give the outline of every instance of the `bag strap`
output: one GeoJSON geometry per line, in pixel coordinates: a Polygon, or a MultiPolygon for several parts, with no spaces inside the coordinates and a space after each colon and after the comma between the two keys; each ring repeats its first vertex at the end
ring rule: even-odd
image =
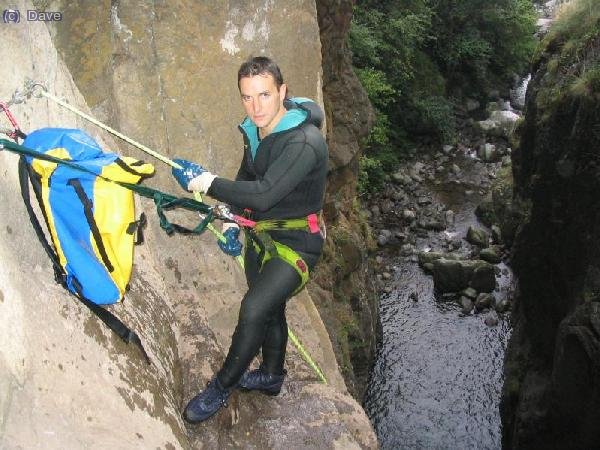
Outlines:
{"type": "Polygon", "coordinates": [[[67,185],[73,187],[78,198],[83,206],[84,214],[99,253],[103,263],[109,272],[113,272],[114,268],[109,258],[103,241],[95,219],[94,220],[93,204],[85,192],[79,179],[74,178],[67,180],[67,185]]]}
{"type": "MultiPolygon", "coordinates": [[[[58,256],[55,250],[48,241],[41,225],[35,213],[31,204],[29,185],[30,178],[33,184],[32,174],[24,156],[21,156],[19,160],[19,178],[22,196],[32,225],[39,240],[52,263],[56,282],[68,290],[66,279],[66,274],[63,268],[60,264],[58,256]]],[[[106,325],[110,329],[122,339],[127,344],[131,343],[138,347],[142,353],[148,364],[152,364],[147,352],[146,352],[138,335],[128,327],[112,313],[87,299],[83,296],[80,284],[74,277],[72,283],[78,293],[73,295],[78,299],[106,325]]]]}
{"type": "Polygon", "coordinates": [[[39,240],[46,253],[50,259],[53,266],[55,281],[59,284],[66,288],[66,275],[63,268],[60,264],[59,259],[55,250],[47,240],[44,232],[31,204],[30,198],[29,181],[32,175],[29,171],[29,167],[24,157],[25,156],[21,156],[18,163],[19,179],[22,198],[29,216],[30,221],[39,240]]]}

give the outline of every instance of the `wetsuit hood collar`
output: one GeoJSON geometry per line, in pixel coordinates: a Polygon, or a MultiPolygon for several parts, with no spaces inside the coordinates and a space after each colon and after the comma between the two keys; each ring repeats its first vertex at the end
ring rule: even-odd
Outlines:
{"type": "MultiPolygon", "coordinates": [[[[272,134],[289,130],[297,127],[306,122],[312,123],[319,128],[322,121],[322,114],[319,107],[312,100],[305,98],[297,97],[284,100],[284,106],[287,111],[273,130],[272,134]]],[[[248,140],[253,160],[255,157],[260,141],[258,135],[258,130],[256,126],[249,117],[246,117],[238,128],[244,133],[248,140]]]]}

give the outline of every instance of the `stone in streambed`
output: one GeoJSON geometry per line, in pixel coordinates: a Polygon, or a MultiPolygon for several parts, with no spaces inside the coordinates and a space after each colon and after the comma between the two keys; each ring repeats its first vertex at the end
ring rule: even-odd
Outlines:
{"type": "Polygon", "coordinates": [[[466,239],[470,243],[479,247],[484,248],[488,247],[489,243],[489,237],[487,233],[483,229],[470,226],[468,230],[466,239]]]}
{"type": "Polygon", "coordinates": [[[451,260],[459,260],[463,258],[459,255],[450,253],[436,252],[431,251],[429,252],[423,252],[425,251],[419,253],[419,264],[433,263],[437,259],[443,258],[451,260]]]}
{"type": "Polygon", "coordinates": [[[491,308],[495,303],[495,299],[492,293],[480,293],[477,297],[475,303],[475,307],[477,311],[482,311],[482,310],[491,308]]]}
{"type": "Polygon", "coordinates": [[[455,214],[452,210],[448,210],[444,212],[444,219],[447,227],[450,227],[454,225],[455,221],[455,214]]]}
{"type": "Polygon", "coordinates": [[[499,320],[496,314],[492,313],[490,313],[485,317],[484,322],[488,327],[493,327],[498,325],[499,321],[499,320]]]}
{"type": "Polygon", "coordinates": [[[510,309],[510,305],[511,306],[509,301],[505,299],[497,303],[495,309],[498,313],[502,313],[506,312],[510,309]]]}
{"type": "Polygon", "coordinates": [[[472,311],[474,307],[474,303],[473,300],[467,297],[463,296],[461,296],[459,300],[459,304],[461,305],[461,312],[466,315],[469,315],[472,311]]]}
{"type": "Polygon", "coordinates": [[[501,262],[501,258],[498,254],[496,249],[493,247],[487,247],[489,248],[485,248],[480,251],[479,256],[482,260],[486,261],[492,264],[497,264],[501,262]]]}
{"type": "Polygon", "coordinates": [[[492,265],[482,260],[452,260],[444,258],[433,260],[433,276],[435,289],[442,293],[457,292],[470,286],[478,292],[491,292],[495,287],[495,274],[492,265]]]}
{"type": "Polygon", "coordinates": [[[463,296],[471,299],[474,300],[476,299],[478,294],[476,290],[470,287],[463,289],[460,294],[463,296]]]}

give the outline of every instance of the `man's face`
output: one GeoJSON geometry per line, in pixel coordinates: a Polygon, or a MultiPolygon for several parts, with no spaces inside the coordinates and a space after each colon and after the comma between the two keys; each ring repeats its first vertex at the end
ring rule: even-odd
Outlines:
{"type": "Polygon", "coordinates": [[[254,76],[241,78],[239,84],[242,103],[246,113],[258,128],[262,129],[264,135],[270,134],[286,111],[283,105],[286,92],[286,85],[282,84],[278,89],[275,81],[272,75],[267,73],[254,76]]]}

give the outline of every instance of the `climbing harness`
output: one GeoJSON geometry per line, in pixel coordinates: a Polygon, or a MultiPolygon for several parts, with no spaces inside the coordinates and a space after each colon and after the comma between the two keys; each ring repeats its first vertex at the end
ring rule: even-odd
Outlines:
{"type": "MultiPolygon", "coordinates": [[[[281,243],[273,240],[268,231],[300,230],[312,233],[320,233],[324,239],[326,234],[325,224],[322,216],[314,213],[302,218],[274,220],[253,221],[247,217],[251,212],[247,210],[243,211],[246,216],[232,214],[227,205],[217,205],[214,212],[221,218],[237,223],[244,231],[247,238],[245,244],[251,243],[257,251],[261,269],[269,259],[276,257],[281,259],[297,271],[301,279],[301,283],[292,295],[295,295],[303,289],[309,278],[308,266],[304,260],[296,251],[281,243]]],[[[318,376],[324,384],[328,384],[325,376],[321,370],[306,351],[300,341],[288,326],[288,336],[305,360],[318,376]]]]}
{"type": "Polygon", "coordinates": [[[266,262],[275,257],[280,258],[294,269],[299,275],[301,279],[301,283],[292,295],[295,295],[303,289],[309,278],[308,266],[302,257],[295,251],[286,245],[274,240],[268,231],[284,231],[297,230],[306,231],[312,233],[320,233],[320,229],[317,223],[318,219],[316,214],[311,214],[304,218],[277,220],[266,220],[255,222],[253,226],[245,226],[246,234],[259,255],[261,269],[266,262]]]}
{"type": "MultiPolygon", "coordinates": [[[[210,222],[216,218],[237,222],[231,215],[222,214],[224,210],[222,206],[212,208],[202,202],[202,198],[199,193],[195,193],[195,199],[185,198],[178,198],[147,187],[131,183],[119,182],[106,177],[106,181],[112,182],[144,196],[154,200],[160,220],[160,225],[169,234],[175,231],[182,233],[200,233],[208,228],[220,241],[225,242],[225,238],[210,222]],[[164,209],[180,207],[198,212],[202,220],[198,226],[191,230],[169,222],[164,214],[164,209]]],[[[7,107],[12,104],[22,103],[30,97],[40,98],[43,96],[143,151],[148,154],[173,167],[180,168],[177,163],[153,150],[113,129],[48,92],[47,86],[29,79],[25,81],[25,88],[23,92],[17,90],[7,105],[2,104],[1,108],[7,115],[15,130],[8,135],[2,128],[0,131],[15,140],[25,137],[7,107]]],[[[275,254],[294,266],[298,270],[302,280],[301,286],[295,293],[303,288],[308,278],[308,270],[306,264],[296,252],[280,243],[276,243],[275,247],[277,252],[264,257],[270,258],[275,254]]],[[[327,383],[325,376],[318,366],[310,356],[288,326],[288,335],[301,355],[318,376],[323,383],[327,383]]],[[[0,139],[0,149],[4,148],[27,155],[29,149],[6,140],[0,139]]],[[[77,164],[47,155],[43,157],[39,154],[28,156],[70,166],[77,170],[83,170],[77,164]]],[[[235,258],[243,269],[245,265],[241,255],[235,258]]],[[[109,312],[95,305],[98,309],[112,316],[109,312]]],[[[133,335],[139,340],[133,332],[126,330],[133,335]]],[[[110,328],[119,334],[113,327],[110,328]]],[[[106,323],[104,319],[98,316],[106,323]]]]}
{"type": "Polygon", "coordinates": [[[321,217],[315,213],[302,218],[282,219],[271,219],[259,221],[254,221],[246,217],[252,212],[248,210],[244,211],[246,216],[232,214],[227,206],[219,204],[216,208],[218,215],[238,224],[244,231],[248,242],[252,243],[258,255],[261,270],[267,261],[275,257],[280,258],[294,269],[300,277],[301,283],[292,295],[295,295],[303,289],[309,278],[308,266],[304,260],[297,252],[286,245],[272,239],[268,231],[305,231],[311,233],[320,233],[324,238],[324,223],[321,217]]]}

